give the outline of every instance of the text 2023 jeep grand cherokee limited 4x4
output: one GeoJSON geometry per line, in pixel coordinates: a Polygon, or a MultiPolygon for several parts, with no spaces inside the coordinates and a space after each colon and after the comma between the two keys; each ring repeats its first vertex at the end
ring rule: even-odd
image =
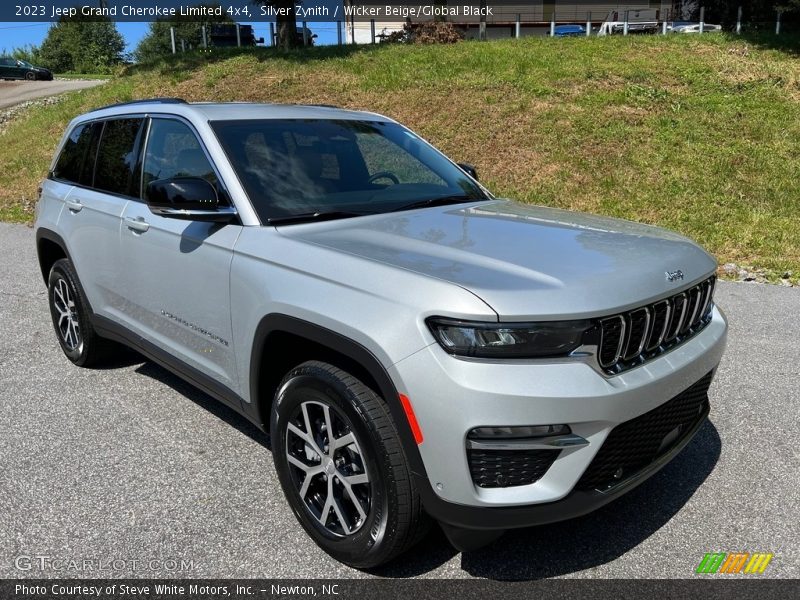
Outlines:
{"type": "Polygon", "coordinates": [[[577,517],[607,503],[651,476],[685,446],[709,413],[707,391],[725,346],[727,322],[713,302],[715,259],[685,237],[649,226],[495,199],[476,179],[474,168],[455,164],[407,128],[381,115],[314,106],[199,104],[163,99],[112,106],[83,115],[71,122],[42,187],[36,223],[38,251],[56,334],[66,357],[84,367],[106,357],[116,342],[129,345],[238,411],[270,433],[275,465],[286,497],[300,523],[319,546],[344,563],[364,568],[385,562],[418,540],[432,519],[438,521],[456,547],[466,550],[495,539],[503,530],[577,517]]]}

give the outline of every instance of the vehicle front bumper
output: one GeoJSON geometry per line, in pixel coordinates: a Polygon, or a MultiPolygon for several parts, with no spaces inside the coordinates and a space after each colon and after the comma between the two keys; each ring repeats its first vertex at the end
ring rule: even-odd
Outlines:
{"type": "Polygon", "coordinates": [[[417,473],[424,504],[430,515],[444,523],[469,529],[506,529],[563,520],[588,513],[627,492],[659,470],[685,446],[705,419],[698,420],[692,430],[682,433],[680,442],[644,469],[605,492],[573,490],[614,427],[650,411],[668,401],[717,368],[726,344],[727,325],[724,315],[715,307],[712,320],[701,332],[674,349],[642,365],[609,378],[585,362],[551,361],[491,362],[454,358],[434,343],[395,365],[390,372],[399,392],[409,396],[424,439],[418,447],[425,473],[417,473]],[[466,435],[474,427],[568,424],[573,433],[587,439],[589,445],[564,449],[541,479],[528,485],[481,489],[472,482],[466,451],[466,435]]]}

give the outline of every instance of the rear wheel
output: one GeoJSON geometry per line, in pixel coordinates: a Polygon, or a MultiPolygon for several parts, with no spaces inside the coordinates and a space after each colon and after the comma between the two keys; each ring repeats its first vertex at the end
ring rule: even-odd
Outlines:
{"type": "Polygon", "coordinates": [[[120,348],[116,344],[97,335],[92,325],[87,301],[84,296],[72,263],[69,259],[60,259],[53,264],[48,280],[48,296],[51,315],[55,331],[62,350],[69,360],[79,366],[87,367],[95,365],[115,355],[120,348]]]}
{"type": "Polygon", "coordinates": [[[370,568],[389,561],[419,540],[427,529],[428,520],[423,511],[394,423],[383,400],[352,375],[326,363],[311,361],[298,366],[287,375],[279,387],[271,418],[272,449],[276,467],[284,493],[300,523],[319,546],[339,561],[360,568],[370,568]]]}

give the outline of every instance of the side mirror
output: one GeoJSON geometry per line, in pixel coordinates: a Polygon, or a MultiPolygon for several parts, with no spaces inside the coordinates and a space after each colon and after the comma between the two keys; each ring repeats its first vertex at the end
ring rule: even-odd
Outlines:
{"type": "Polygon", "coordinates": [[[468,163],[457,163],[458,166],[475,180],[478,181],[478,175],[476,167],[468,163]]]}
{"type": "Polygon", "coordinates": [[[215,188],[205,179],[194,177],[177,177],[152,181],[146,186],[145,198],[148,206],[152,213],[165,217],[186,220],[216,222],[228,222],[236,216],[236,211],[233,207],[221,206],[215,188]]]}

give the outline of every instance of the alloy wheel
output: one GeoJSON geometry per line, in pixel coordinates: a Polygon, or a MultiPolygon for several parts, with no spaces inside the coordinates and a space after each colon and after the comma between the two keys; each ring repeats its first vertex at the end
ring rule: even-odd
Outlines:
{"type": "Polygon", "coordinates": [[[369,513],[372,491],[364,456],[349,420],[338,408],[319,401],[305,401],[297,408],[287,423],[286,440],[286,456],[294,486],[303,503],[316,520],[329,532],[338,537],[354,534],[363,526],[369,513]]]}
{"type": "Polygon", "coordinates": [[[79,350],[83,342],[79,325],[76,305],[68,283],[63,279],[59,279],[57,284],[53,289],[53,304],[58,314],[58,319],[57,326],[63,342],[69,351],[79,350]]]}

